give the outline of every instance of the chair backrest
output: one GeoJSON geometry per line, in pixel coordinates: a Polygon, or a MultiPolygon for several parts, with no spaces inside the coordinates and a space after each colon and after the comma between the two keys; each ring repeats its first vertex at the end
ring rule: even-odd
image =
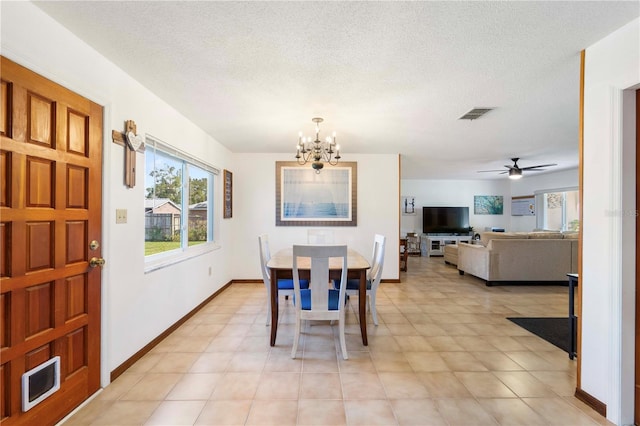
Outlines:
{"type": "MultiPolygon", "coordinates": [[[[338,246],[324,245],[293,245],[293,270],[294,292],[296,300],[302,300],[300,294],[299,269],[310,269],[309,289],[311,290],[311,311],[328,311],[329,291],[329,278],[330,258],[341,258],[341,281],[346,283],[348,266],[347,263],[347,245],[338,246]],[[310,264],[306,261],[300,258],[310,258],[310,264]]],[[[345,300],[345,290],[346,286],[341,286],[339,296],[338,306],[342,310],[345,300]]],[[[296,303],[296,308],[301,309],[302,303],[296,303]]]]}
{"type": "Polygon", "coordinates": [[[270,284],[270,278],[269,269],[267,268],[267,264],[271,258],[268,239],[268,234],[262,234],[258,236],[259,243],[260,255],[261,269],[264,283],[267,288],[270,284]]]}
{"type": "Polygon", "coordinates": [[[313,245],[327,244],[328,245],[334,244],[334,234],[333,230],[325,229],[309,229],[307,232],[307,243],[313,245]]]}
{"type": "Polygon", "coordinates": [[[378,285],[380,281],[383,269],[385,252],[386,237],[377,233],[374,238],[374,242],[372,258],[372,265],[368,273],[368,277],[371,282],[372,288],[378,285]]]}

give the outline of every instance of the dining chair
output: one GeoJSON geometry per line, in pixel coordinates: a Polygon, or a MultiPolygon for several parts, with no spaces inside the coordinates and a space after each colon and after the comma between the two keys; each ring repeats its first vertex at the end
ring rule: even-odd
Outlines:
{"type": "Polygon", "coordinates": [[[312,245],[329,244],[334,244],[334,231],[329,229],[308,229],[307,232],[307,243],[312,245]]]}
{"type": "MultiPolygon", "coordinates": [[[[258,236],[259,243],[261,268],[263,280],[267,293],[267,314],[266,325],[269,326],[271,316],[270,271],[267,265],[271,257],[268,238],[268,234],[262,234],[258,236]]],[[[283,293],[287,299],[289,295],[293,296],[293,279],[278,279],[278,294],[283,293]]],[[[308,288],[308,280],[301,280],[300,284],[302,288],[308,288]]]]}
{"type": "Polygon", "coordinates": [[[341,258],[341,279],[346,281],[347,273],[347,246],[318,245],[293,245],[293,263],[294,303],[296,315],[296,323],[294,340],[291,355],[292,359],[296,357],[300,336],[302,321],[317,320],[338,321],[339,331],[339,337],[343,359],[348,359],[345,338],[345,288],[337,289],[331,288],[329,284],[329,264],[330,258],[341,258]],[[303,289],[301,283],[299,269],[301,258],[310,258],[310,265],[304,262],[305,269],[310,270],[309,288],[303,289]]]}
{"type": "MultiPolygon", "coordinates": [[[[376,304],[376,298],[377,290],[379,286],[383,269],[386,239],[383,235],[376,234],[374,238],[373,252],[372,256],[371,267],[367,273],[367,284],[366,295],[369,302],[369,309],[372,315],[373,321],[377,327],[378,323],[376,304]]],[[[346,293],[350,296],[354,296],[359,294],[359,279],[347,279],[346,293]]],[[[334,288],[338,289],[342,287],[340,280],[333,280],[334,288]]]]}
{"type": "Polygon", "coordinates": [[[399,246],[400,270],[405,272],[407,271],[408,255],[409,253],[407,247],[407,239],[405,238],[400,238],[399,242],[399,246]]]}

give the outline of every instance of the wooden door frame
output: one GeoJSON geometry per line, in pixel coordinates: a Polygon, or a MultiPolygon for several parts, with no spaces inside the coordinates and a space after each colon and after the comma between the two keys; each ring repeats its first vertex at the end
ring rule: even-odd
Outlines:
{"type": "MultiPolygon", "coordinates": [[[[635,318],[635,362],[634,404],[634,409],[633,420],[636,425],[640,425],[640,267],[640,263],[639,259],[640,255],[640,232],[638,232],[640,221],[636,214],[636,228],[635,232],[636,236],[636,263],[635,286],[636,293],[635,318]]],[[[640,149],[638,148],[640,144],[640,89],[636,89],[636,159],[635,163],[636,169],[636,212],[640,211],[640,149]]]]}

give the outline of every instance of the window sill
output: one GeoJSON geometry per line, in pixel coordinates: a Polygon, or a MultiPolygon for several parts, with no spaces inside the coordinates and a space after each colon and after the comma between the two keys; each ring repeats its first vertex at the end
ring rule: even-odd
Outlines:
{"type": "Polygon", "coordinates": [[[145,267],[144,272],[145,274],[153,272],[203,255],[217,250],[221,248],[217,243],[211,243],[189,248],[184,251],[175,251],[148,256],[145,262],[145,267]]]}

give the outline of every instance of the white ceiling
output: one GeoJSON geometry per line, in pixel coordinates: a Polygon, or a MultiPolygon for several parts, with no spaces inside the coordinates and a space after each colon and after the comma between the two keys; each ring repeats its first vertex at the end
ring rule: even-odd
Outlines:
{"type": "Polygon", "coordinates": [[[298,130],[313,133],[312,117],[323,116],[322,137],[335,130],[344,155],[359,153],[400,153],[403,179],[489,179],[506,177],[497,173],[476,173],[480,170],[505,168],[511,157],[520,157],[520,167],[557,162],[548,172],[578,167],[579,52],[640,15],[640,1],[434,2],[260,2],[68,1],[36,3],[39,7],[185,115],[234,153],[282,153],[282,160],[293,159],[298,130]],[[470,121],[457,119],[474,107],[495,107],[481,119],[470,121]]]}

